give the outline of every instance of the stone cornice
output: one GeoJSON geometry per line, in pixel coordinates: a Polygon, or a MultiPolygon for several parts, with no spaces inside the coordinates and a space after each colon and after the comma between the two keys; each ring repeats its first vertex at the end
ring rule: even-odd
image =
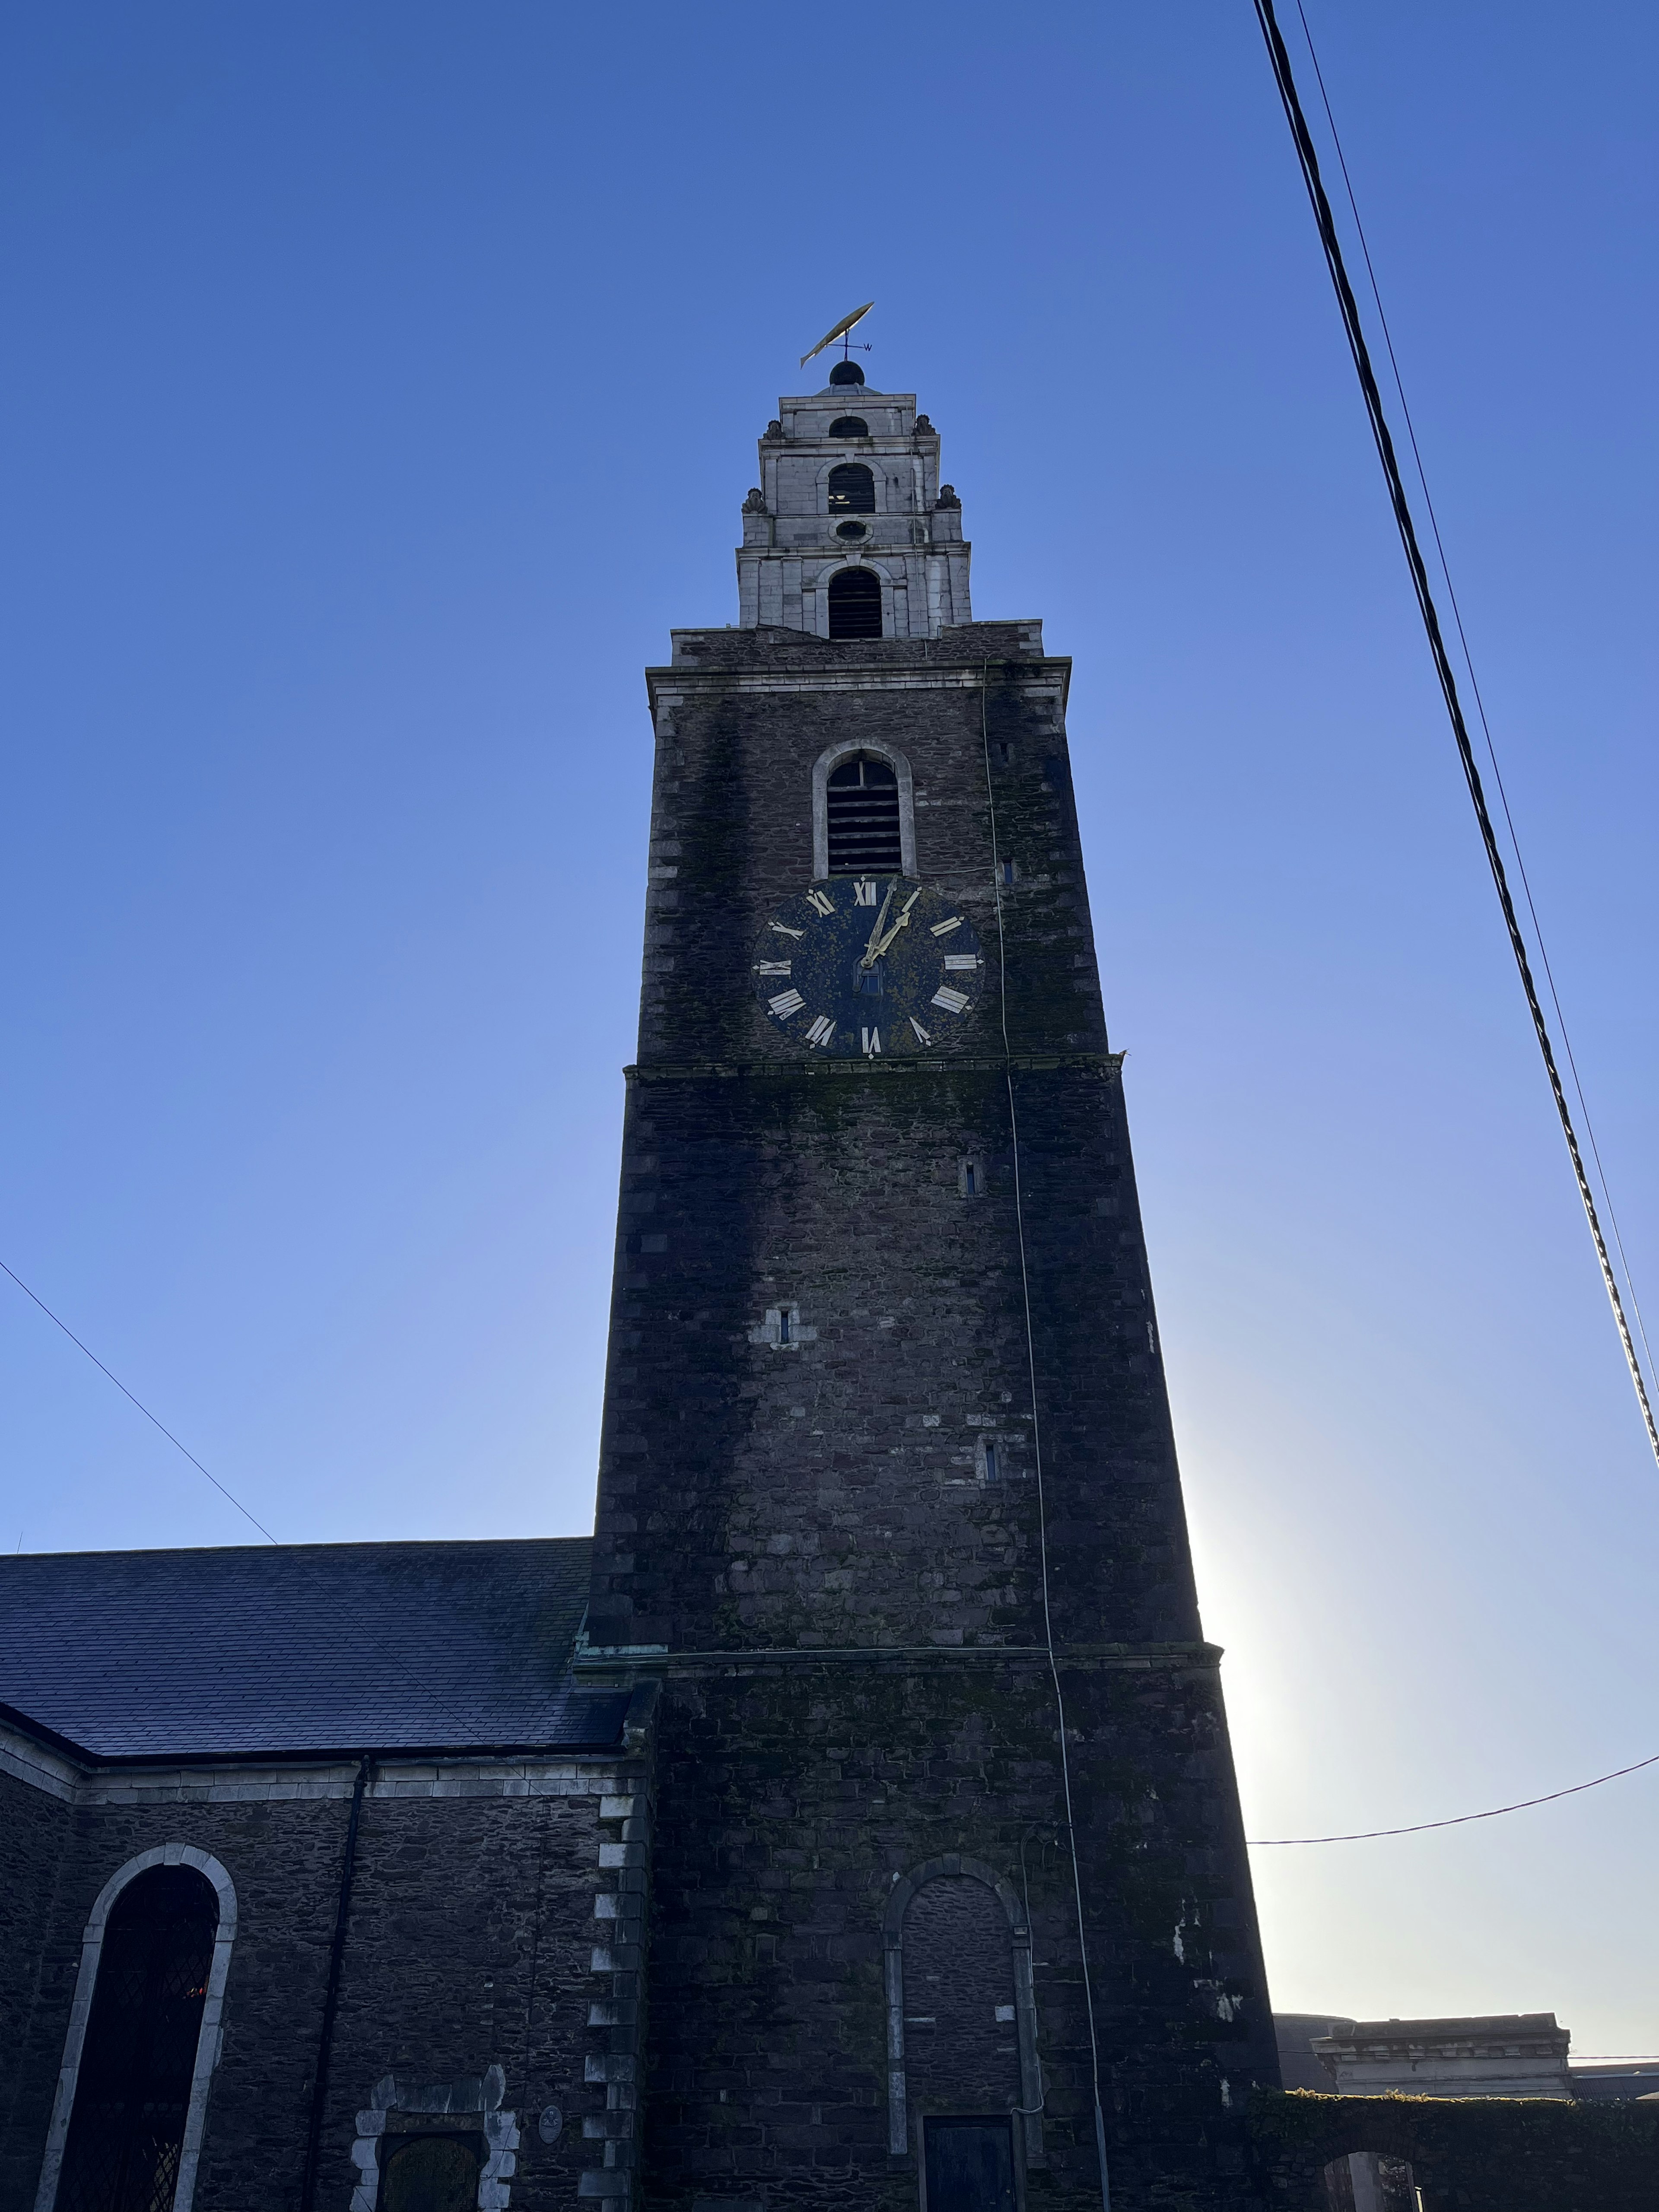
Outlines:
{"type": "Polygon", "coordinates": [[[76,1760],[52,1744],[0,1719],[0,1772],[67,1803],[76,1802],[78,1787],[87,1771],[76,1760]]]}
{"type": "Polygon", "coordinates": [[[1115,1079],[1121,1075],[1123,1053],[1018,1053],[992,1057],[961,1054],[835,1060],[814,1058],[747,1061],[665,1061],[629,1064],[622,1071],[627,1082],[702,1080],[719,1081],[805,1075],[815,1079],[861,1078],[884,1079],[951,1073],[1061,1072],[1115,1079]]]}
{"type": "MultiPolygon", "coordinates": [[[[592,1648],[576,1654],[572,1669],[586,1676],[606,1675],[635,1679],[662,1674],[716,1674],[738,1670],[746,1674],[872,1665],[899,1671],[933,1669],[952,1672],[971,1665],[1048,1670],[1052,1659],[1047,1646],[1038,1645],[764,1647],[729,1650],[672,1650],[659,1652],[592,1648]]],[[[1107,1643],[1057,1646],[1051,1662],[1067,1671],[1212,1671],[1219,1668],[1223,1648],[1204,1641],[1178,1641],[1138,1644],[1107,1643]]]]}
{"type": "MultiPolygon", "coordinates": [[[[0,1717],[0,1772],[70,1806],[349,1798],[357,1771],[357,1755],[295,1752],[237,1758],[201,1758],[110,1761],[64,1748],[64,1740],[18,1717],[0,1717]]],[[[584,1796],[605,1793],[630,1758],[629,1749],[586,1752],[519,1747],[466,1753],[398,1749],[376,1756],[371,1795],[378,1798],[413,1796],[584,1796]]]]}
{"type": "Polygon", "coordinates": [[[645,671],[652,709],[673,696],[696,693],[726,695],[735,692],[793,694],[832,691],[979,690],[988,665],[1000,672],[1016,674],[1023,687],[1058,688],[1063,709],[1072,668],[1071,658],[1033,657],[1030,659],[975,660],[917,666],[885,666],[875,664],[784,671],[724,667],[657,666],[645,671]]]}

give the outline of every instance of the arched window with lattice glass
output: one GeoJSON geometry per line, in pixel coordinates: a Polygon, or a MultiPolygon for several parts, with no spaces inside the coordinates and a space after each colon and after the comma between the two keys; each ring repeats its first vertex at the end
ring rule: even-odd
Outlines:
{"type": "Polygon", "coordinates": [[[107,1915],[53,2212],[170,2212],[173,2206],[219,1917],[219,1899],[213,1884],[191,1867],[162,1865],[137,1875],[122,1891],[107,1915]]]}

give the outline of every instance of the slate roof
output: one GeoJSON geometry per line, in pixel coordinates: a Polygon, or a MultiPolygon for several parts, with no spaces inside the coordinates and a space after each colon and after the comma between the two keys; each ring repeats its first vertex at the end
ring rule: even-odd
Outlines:
{"type": "Polygon", "coordinates": [[[0,1559],[0,1703],[100,1759],[507,1747],[605,1747],[618,1741],[626,1695],[576,1689],[568,1670],[586,1595],[590,1540],[569,1538],[501,1541],[338,1544],[21,1555],[0,1559]]]}

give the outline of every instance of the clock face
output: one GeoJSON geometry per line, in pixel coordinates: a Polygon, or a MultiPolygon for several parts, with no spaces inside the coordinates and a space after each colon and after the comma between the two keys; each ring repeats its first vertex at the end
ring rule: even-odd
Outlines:
{"type": "Polygon", "coordinates": [[[761,1005],[775,1025],[802,1048],[836,1057],[917,1057],[955,1040],[979,1003],[986,975],[978,938],[960,907],[941,893],[897,874],[828,878],[780,906],[762,929],[751,955],[751,977],[761,1005]]]}

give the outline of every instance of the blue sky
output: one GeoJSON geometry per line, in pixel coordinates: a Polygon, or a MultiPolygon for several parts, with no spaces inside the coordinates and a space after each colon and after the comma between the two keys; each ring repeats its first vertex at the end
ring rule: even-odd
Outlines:
{"type": "MultiPolygon", "coordinates": [[[[647,7],[71,4],[13,12],[0,78],[3,441],[3,1256],[284,1540],[580,1532],[590,1516],[621,1103],[639,952],[649,730],[641,674],[670,627],[735,617],[732,548],[766,417],[836,315],[873,295],[872,382],[915,391],[945,439],[985,617],[1036,614],[1076,661],[1071,728],[1109,1010],[1127,1081],[1208,1625],[1227,1675],[1249,1832],[1258,1837],[1392,1825],[1523,1797],[1658,1751],[1650,1647],[1658,1497],[1451,750],[1316,242],[1248,0],[1160,9],[903,5],[882,15],[647,7]]],[[[1656,19],[1611,0],[1575,10],[1571,40],[1540,0],[1310,1],[1636,1275],[1659,1316],[1654,1130],[1656,19]]],[[[1555,2008],[1583,2052],[1659,2051],[1650,1891],[1659,1769],[1565,1804],[1437,1837],[1257,1855],[1279,2007],[1366,2014],[1555,2008]]],[[[246,1525],[21,1296],[0,1281],[4,1539],[28,1548],[226,1542],[246,1525]]]]}

